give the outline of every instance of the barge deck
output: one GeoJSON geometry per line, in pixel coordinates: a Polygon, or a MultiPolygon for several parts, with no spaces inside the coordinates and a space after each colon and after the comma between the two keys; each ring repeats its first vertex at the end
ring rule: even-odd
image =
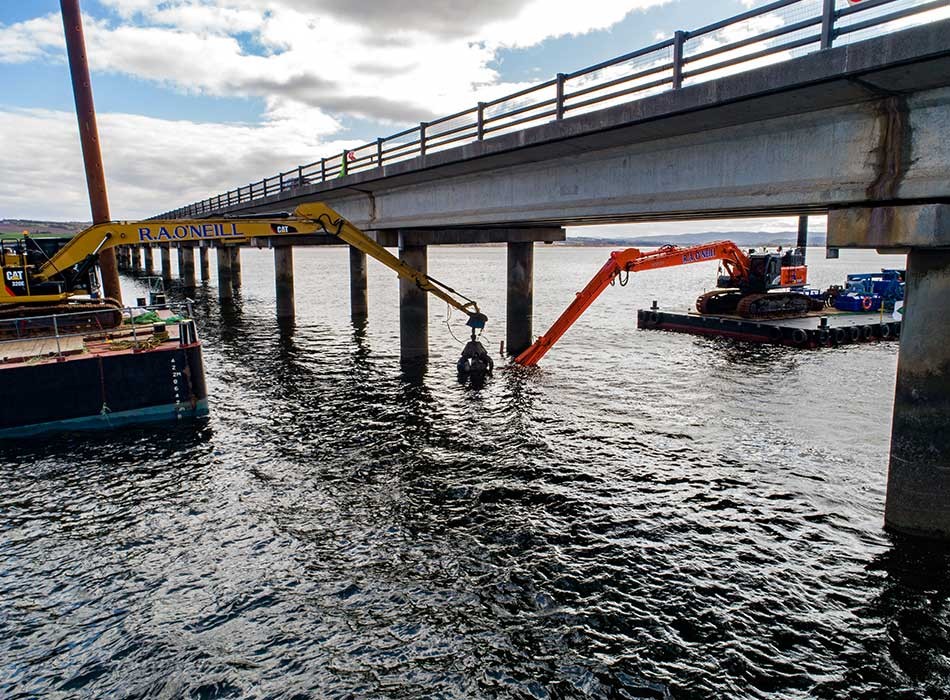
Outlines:
{"type": "Polygon", "coordinates": [[[730,338],[750,342],[805,348],[813,348],[898,339],[901,331],[901,319],[888,313],[853,313],[827,309],[792,318],[752,320],[730,315],[705,315],[692,311],[663,311],[654,303],[653,308],[638,310],[637,326],[641,329],[658,330],[707,336],[730,338]]]}

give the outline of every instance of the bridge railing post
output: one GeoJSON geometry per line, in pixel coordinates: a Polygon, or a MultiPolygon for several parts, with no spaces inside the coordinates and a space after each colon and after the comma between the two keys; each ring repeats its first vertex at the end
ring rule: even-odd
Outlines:
{"type": "Polygon", "coordinates": [[[835,0],[823,0],[822,18],[820,38],[820,48],[823,49],[831,48],[834,37],[835,7],[835,0]]]}
{"type": "Polygon", "coordinates": [[[479,101],[477,105],[477,140],[481,141],[484,139],[485,123],[484,115],[486,104],[487,103],[479,101]]]}
{"type": "Polygon", "coordinates": [[[383,150],[384,138],[378,136],[377,141],[377,166],[382,168],[383,164],[383,150]]]}
{"type": "Polygon", "coordinates": [[[426,131],[428,126],[427,122],[421,122],[419,128],[419,139],[420,155],[426,155],[426,131]]]}
{"type": "Polygon", "coordinates": [[[688,35],[685,31],[679,30],[675,32],[673,40],[673,63],[672,88],[677,89],[681,88],[683,80],[684,46],[685,41],[688,35]]]}
{"type": "Polygon", "coordinates": [[[556,119],[559,120],[563,119],[565,110],[564,97],[567,75],[563,73],[558,73],[556,77],[556,119]]]}
{"type": "Polygon", "coordinates": [[[321,182],[326,182],[326,161],[325,157],[321,159],[321,182]]]}
{"type": "Polygon", "coordinates": [[[302,186],[304,183],[303,168],[302,164],[297,167],[297,187],[302,186]]]}

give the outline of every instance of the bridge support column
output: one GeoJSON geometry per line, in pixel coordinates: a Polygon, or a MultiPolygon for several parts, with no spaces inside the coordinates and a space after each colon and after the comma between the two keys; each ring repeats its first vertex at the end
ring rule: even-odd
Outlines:
{"type": "Polygon", "coordinates": [[[221,246],[216,248],[217,271],[218,279],[218,296],[220,300],[229,300],[233,299],[232,260],[232,253],[228,248],[221,246]]]}
{"type": "Polygon", "coordinates": [[[278,320],[293,320],[295,316],[294,283],[293,246],[275,246],[274,251],[276,295],[276,311],[278,320]]]}
{"type": "Polygon", "coordinates": [[[131,267],[131,271],[134,273],[139,273],[142,268],[142,260],[141,251],[138,246],[133,246],[129,248],[131,267]]]}
{"type": "Polygon", "coordinates": [[[162,271],[162,277],[165,283],[170,282],[172,278],[171,263],[171,249],[167,246],[160,246],[160,255],[162,271]]]}
{"type": "MultiPolygon", "coordinates": [[[[399,277],[400,301],[400,357],[403,362],[413,363],[424,362],[428,357],[428,294],[418,288],[413,282],[399,277]]],[[[399,240],[399,256],[402,261],[421,272],[427,274],[427,245],[408,245],[401,234],[399,240]]]]}
{"type": "Polygon", "coordinates": [[[508,354],[518,355],[533,343],[533,268],[534,242],[508,242],[507,247],[507,320],[506,345],[508,354]]]}
{"type": "Polygon", "coordinates": [[[154,252],[151,245],[145,245],[143,249],[144,259],[144,268],[145,274],[150,276],[154,274],[154,252]]]}
{"type": "Polygon", "coordinates": [[[241,248],[237,246],[226,249],[230,252],[231,258],[231,282],[234,287],[240,288],[242,283],[241,254],[241,248]]]}
{"type": "Polygon", "coordinates": [[[833,210],[828,217],[828,247],[876,248],[882,252],[908,252],[905,280],[905,304],[902,318],[885,511],[885,525],[890,529],[908,534],[950,540],[950,432],[947,428],[950,415],[950,292],[950,205],[930,204],[833,210]]]}
{"type": "Polygon", "coordinates": [[[193,245],[183,245],[179,250],[180,258],[179,258],[181,266],[180,273],[186,288],[192,289],[196,287],[195,262],[195,250],[193,245]]]}
{"type": "Polygon", "coordinates": [[[910,250],[907,266],[905,292],[905,312],[902,325],[893,421],[885,519],[887,527],[906,533],[950,539],[950,397],[950,291],[950,250],[910,250]]]}
{"type": "Polygon", "coordinates": [[[357,324],[365,322],[368,316],[367,283],[367,257],[365,253],[351,246],[349,250],[350,278],[351,320],[357,324]]]}
{"type": "Polygon", "coordinates": [[[801,249],[807,259],[808,231],[808,215],[804,215],[799,217],[798,222],[797,247],[801,249]]]}
{"type": "Polygon", "coordinates": [[[210,278],[210,268],[208,248],[203,245],[198,248],[198,252],[200,275],[201,282],[207,282],[210,278]]]}

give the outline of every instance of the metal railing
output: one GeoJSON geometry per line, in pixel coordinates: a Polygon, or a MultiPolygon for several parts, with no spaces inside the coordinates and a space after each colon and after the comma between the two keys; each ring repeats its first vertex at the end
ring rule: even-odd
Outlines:
{"type": "MultiPolygon", "coordinates": [[[[179,322],[179,339],[182,345],[196,342],[198,338],[192,315],[192,304],[190,299],[180,303],[91,310],[35,316],[25,316],[0,320],[0,365],[4,362],[4,349],[27,340],[32,341],[55,340],[55,352],[50,350],[33,356],[65,358],[63,341],[72,338],[121,333],[126,334],[131,330],[132,349],[138,349],[141,335],[144,341],[152,336],[141,333],[134,318],[152,311],[170,311],[181,318],[179,322]],[[95,318],[99,314],[112,316],[117,311],[121,312],[124,322],[118,326],[101,325],[95,318]],[[89,325],[71,332],[63,330],[78,325],[70,322],[82,318],[89,319],[89,325]]],[[[26,358],[16,358],[20,361],[26,358]]]]}
{"type": "Polygon", "coordinates": [[[154,218],[196,217],[291,190],[366,171],[449,148],[622,103],[796,57],[843,43],[848,43],[938,19],[938,14],[950,6],[950,0],[777,0],[692,31],[676,31],[672,37],[642,49],[555,78],[517,92],[414,127],[336,155],[295,168],[160,215],[154,218]]]}

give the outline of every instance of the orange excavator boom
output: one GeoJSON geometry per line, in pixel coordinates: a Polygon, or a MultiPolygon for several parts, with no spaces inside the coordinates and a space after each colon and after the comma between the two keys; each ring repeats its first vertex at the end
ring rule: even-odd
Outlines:
{"type": "Polygon", "coordinates": [[[653,252],[643,252],[635,248],[611,252],[609,259],[544,335],[514,359],[515,363],[525,366],[535,366],[540,360],[617,276],[624,273],[663,268],[719,259],[737,286],[749,277],[749,257],[730,241],[720,241],[712,243],[688,247],[665,246],[653,252]]]}

